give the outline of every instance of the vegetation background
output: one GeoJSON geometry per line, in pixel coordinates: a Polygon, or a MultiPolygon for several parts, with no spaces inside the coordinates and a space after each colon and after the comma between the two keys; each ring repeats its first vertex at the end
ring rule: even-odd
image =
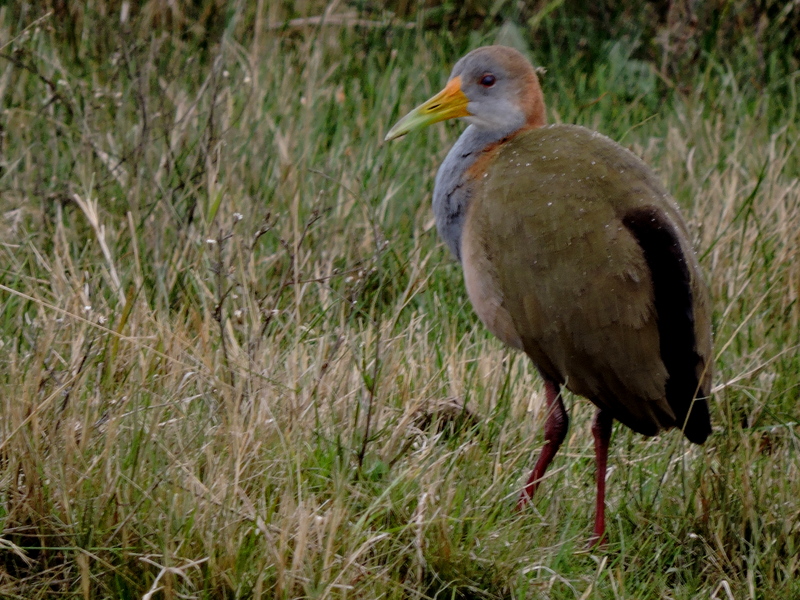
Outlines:
{"type": "Polygon", "coordinates": [[[6,598],[649,598],[800,598],[800,154],[800,3],[771,0],[577,1],[330,1],[40,1],[0,3],[0,596],[6,598]],[[465,297],[459,269],[437,239],[429,204],[435,170],[463,125],[446,123],[386,146],[380,142],[393,121],[441,87],[454,61],[471,48],[499,40],[519,47],[548,72],[542,77],[550,120],[581,123],[618,139],[655,167],[687,215],[713,295],[716,356],[713,435],[703,447],[692,447],[673,432],[650,441],[617,427],[609,463],[609,547],[587,553],[595,490],[589,402],[567,396],[573,420],[567,441],[531,510],[516,515],[513,502],[541,446],[540,381],[525,358],[509,352],[478,323],[465,297]]]}

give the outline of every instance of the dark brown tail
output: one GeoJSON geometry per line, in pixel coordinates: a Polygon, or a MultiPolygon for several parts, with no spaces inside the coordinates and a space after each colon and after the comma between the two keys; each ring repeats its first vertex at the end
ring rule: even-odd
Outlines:
{"type": "Polygon", "coordinates": [[[711,424],[707,401],[703,396],[698,375],[698,366],[702,360],[698,354],[695,334],[694,309],[690,275],[678,235],[670,221],[656,207],[645,207],[631,212],[622,220],[637,240],[644,253],[652,278],[660,341],[660,354],[668,373],[666,388],[667,400],[676,416],[676,426],[682,429],[687,438],[694,443],[703,444],[711,432],[711,424]]]}

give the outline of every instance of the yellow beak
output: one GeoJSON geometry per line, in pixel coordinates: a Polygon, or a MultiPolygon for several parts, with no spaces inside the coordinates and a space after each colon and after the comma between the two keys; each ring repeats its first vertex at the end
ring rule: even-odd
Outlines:
{"type": "Polygon", "coordinates": [[[385,142],[402,136],[410,132],[444,120],[461,117],[470,116],[467,107],[469,101],[461,89],[461,78],[457,76],[449,81],[443,90],[413,110],[394,125],[386,135],[385,142]]]}

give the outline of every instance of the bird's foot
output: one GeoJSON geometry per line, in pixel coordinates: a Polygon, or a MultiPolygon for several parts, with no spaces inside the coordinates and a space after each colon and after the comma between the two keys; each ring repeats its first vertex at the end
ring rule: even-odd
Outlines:
{"type": "Polygon", "coordinates": [[[517,503],[515,509],[517,512],[521,512],[526,508],[532,497],[527,491],[528,490],[523,490],[520,495],[517,503]]]}
{"type": "Polygon", "coordinates": [[[587,545],[586,550],[590,552],[595,551],[601,551],[607,549],[608,545],[608,541],[605,532],[599,534],[595,531],[590,538],[587,545]]]}

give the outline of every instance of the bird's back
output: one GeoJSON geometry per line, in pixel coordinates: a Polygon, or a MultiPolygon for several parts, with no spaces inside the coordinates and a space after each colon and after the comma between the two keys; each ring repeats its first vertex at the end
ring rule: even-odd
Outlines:
{"type": "Polygon", "coordinates": [[[690,440],[702,443],[711,431],[706,401],[692,398],[708,396],[710,386],[711,340],[708,296],[686,229],[677,207],[649,168],[637,157],[608,138],[577,126],[558,125],[524,131],[475,162],[468,173],[476,182],[464,226],[461,250],[468,292],[479,316],[500,339],[527,352],[544,375],[592,401],[634,430],[649,436],[672,426],[682,427],[690,440]]]}

